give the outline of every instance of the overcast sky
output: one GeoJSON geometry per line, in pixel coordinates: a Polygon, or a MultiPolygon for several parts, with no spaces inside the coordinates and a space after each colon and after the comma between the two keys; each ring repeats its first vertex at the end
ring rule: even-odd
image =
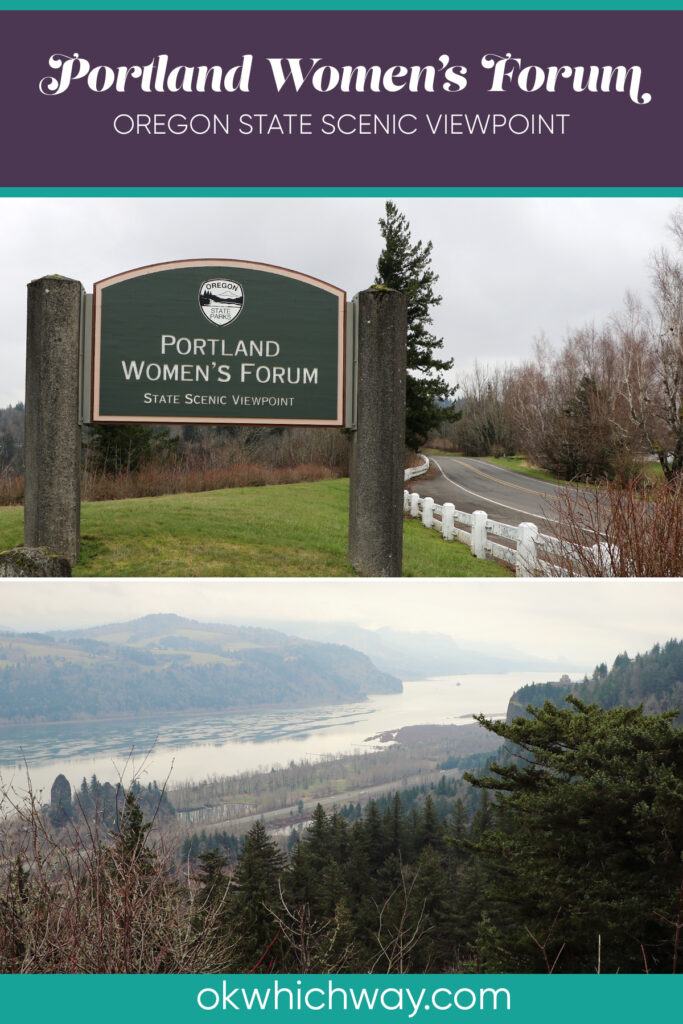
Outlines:
{"type": "MultiPolygon", "coordinates": [[[[569,328],[604,320],[618,309],[628,289],[646,298],[649,288],[648,256],[668,241],[667,222],[677,200],[663,198],[397,198],[397,203],[410,221],[413,240],[433,241],[433,268],[439,275],[443,302],[436,312],[435,332],[444,338],[446,355],[455,357],[454,379],[471,368],[475,359],[487,364],[519,361],[530,355],[534,338],[544,333],[558,346],[569,328]]],[[[2,238],[0,261],[0,300],[3,313],[0,331],[0,407],[24,399],[25,286],[31,280],[53,272],[80,280],[89,291],[94,281],[137,266],[182,258],[241,258],[294,268],[346,289],[350,297],[373,282],[381,241],[377,222],[385,207],[382,198],[200,198],[117,198],[0,198],[2,238]]]]}
{"type": "Polygon", "coordinates": [[[410,631],[436,631],[451,635],[463,648],[479,648],[491,642],[552,659],[562,658],[571,670],[589,671],[600,661],[612,662],[617,653],[626,650],[632,656],[668,639],[682,637],[683,588],[678,580],[631,580],[512,581],[472,580],[339,580],[335,581],[281,580],[170,580],[104,581],[16,580],[0,585],[0,627],[33,631],[80,627],[130,619],[151,613],[171,612],[204,621],[217,621],[258,626],[263,620],[345,621],[369,628],[388,627],[410,631]]]}

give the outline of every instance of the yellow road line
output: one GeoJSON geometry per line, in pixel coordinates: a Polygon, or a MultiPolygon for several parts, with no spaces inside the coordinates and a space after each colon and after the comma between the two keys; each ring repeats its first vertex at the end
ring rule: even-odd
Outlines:
{"type": "Polygon", "coordinates": [[[539,491],[517,484],[504,480],[497,476],[485,472],[477,467],[473,466],[469,461],[450,457],[456,463],[483,477],[491,480],[504,486],[528,493],[538,497],[544,497],[553,498],[552,492],[539,491]]]}
{"type": "MultiPolygon", "coordinates": [[[[434,459],[435,463],[438,467],[443,478],[455,488],[481,500],[484,504],[495,505],[520,514],[532,519],[537,519],[553,523],[557,523],[558,521],[547,515],[540,513],[533,513],[528,510],[515,507],[477,493],[471,490],[447,476],[442,466],[434,459]]],[[[551,500],[555,500],[551,495],[551,500]]]]}

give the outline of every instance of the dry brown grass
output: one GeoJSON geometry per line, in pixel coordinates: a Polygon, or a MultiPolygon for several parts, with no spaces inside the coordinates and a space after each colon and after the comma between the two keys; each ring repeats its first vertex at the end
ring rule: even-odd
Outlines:
{"type": "Polygon", "coordinates": [[[175,461],[158,465],[149,465],[138,471],[111,476],[101,473],[84,472],[82,483],[82,500],[87,501],[98,501],[157,496],[168,494],[190,493],[238,487],[307,482],[337,478],[343,474],[338,470],[316,463],[305,463],[293,466],[278,467],[259,463],[213,466],[189,465],[175,461]]]}
{"type": "MultiPolygon", "coordinates": [[[[279,434],[227,437],[215,437],[197,444],[185,444],[177,451],[135,470],[109,474],[94,469],[86,451],[82,475],[82,500],[99,501],[160,496],[170,494],[189,493],[248,486],[259,486],[316,481],[340,478],[348,474],[348,440],[339,432],[303,429],[286,430],[279,434]]],[[[0,477],[0,505],[18,505],[24,501],[24,476],[0,477]]]]}
{"type": "Polygon", "coordinates": [[[3,474],[0,478],[0,505],[18,505],[23,504],[24,494],[24,476],[10,476],[3,474]]]}

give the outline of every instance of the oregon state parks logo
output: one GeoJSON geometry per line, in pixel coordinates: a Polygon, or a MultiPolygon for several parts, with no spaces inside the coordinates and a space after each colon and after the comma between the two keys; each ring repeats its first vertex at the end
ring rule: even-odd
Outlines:
{"type": "Polygon", "coordinates": [[[201,284],[199,291],[199,305],[202,313],[209,321],[219,326],[223,326],[235,320],[243,308],[244,300],[244,289],[238,282],[224,279],[212,279],[201,284]]]}

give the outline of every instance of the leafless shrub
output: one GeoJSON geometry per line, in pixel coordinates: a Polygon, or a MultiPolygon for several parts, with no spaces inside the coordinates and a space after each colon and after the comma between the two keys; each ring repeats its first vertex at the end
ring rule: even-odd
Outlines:
{"type": "Polygon", "coordinates": [[[96,823],[79,814],[58,829],[53,827],[32,792],[20,802],[6,789],[0,801],[0,973],[166,973],[211,972],[228,969],[224,948],[217,939],[210,915],[196,915],[196,896],[190,879],[183,880],[174,873],[171,856],[160,841],[152,842],[144,826],[139,843],[125,843],[119,835],[105,834],[96,823]]]}
{"type": "Polygon", "coordinates": [[[532,940],[542,954],[546,972],[548,974],[552,974],[560,959],[565,947],[565,943],[563,943],[551,961],[551,954],[549,951],[549,944],[554,930],[561,912],[561,907],[557,912],[546,936],[542,944],[525,924],[525,929],[532,940]]]}
{"type": "Polygon", "coordinates": [[[271,485],[333,479],[343,474],[320,464],[305,463],[290,467],[278,467],[257,463],[241,466],[214,467],[193,465],[179,461],[163,466],[147,466],[144,470],[112,476],[88,473],[84,475],[82,498],[87,501],[115,500],[183,493],[194,493],[227,488],[271,485]]]}
{"type": "MultiPolygon", "coordinates": [[[[349,445],[341,431],[295,428],[269,433],[241,428],[228,437],[215,433],[203,433],[198,441],[184,443],[174,452],[161,459],[150,462],[136,470],[126,470],[113,474],[98,469],[86,452],[82,470],[81,492],[83,501],[113,500],[183,493],[193,493],[226,488],[271,485],[334,479],[348,475],[349,445]]],[[[0,472],[0,506],[22,504],[24,496],[24,476],[0,472]]]]}
{"type": "Polygon", "coordinates": [[[370,967],[370,973],[375,973],[380,969],[386,973],[409,973],[413,965],[412,955],[429,929],[425,914],[425,901],[415,901],[413,893],[418,877],[417,873],[413,874],[402,864],[399,882],[382,904],[377,906],[378,920],[375,938],[379,951],[370,967]]]}
{"type": "Polygon", "coordinates": [[[621,476],[633,472],[632,465],[640,464],[643,445],[636,426],[629,414],[621,386],[624,371],[617,333],[611,324],[600,328],[590,325],[571,332],[560,351],[555,353],[544,340],[537,342],[535,360],[509,370],[504,382],[504,409],[517,450],[522,451],[537,465],[567,480],[592,480],[621,476]]]}
{"type": "Polygon", "coordinates": [[[242,429],[227,437],[214,433],[202,434],[198,441],[186,443],[172,456],[147,464],[136,471],[120,473],[114,476],[93,470],[86,459],[83,472],[83,499],[92,501],[155,496],[166,494],[198,492],[226,488],[303,482],[337,478],[348,472],[348,441],[339,431],[324,431],[300,428],[271,433],[242,429]]]}
{"type": "Polygon", "coordinates": [[[348,943],[343,920],[343,909],[338,909],[333,918],[313,922],[309,904],[304,902],[293,903],[287,900],[280,883],[280,906],[271,912],[279,927],[279,932],[285,939],[297,973],[343,973],[349,970],[354,950],[352,944],[348,943]]]}
{"type": "Polygon", "coordinates": [[[677,577],[683,575],[683,473],[669,480],[663,479],[652,485],[641,477],[624,482],[609,482],[597,491],[566,488],[561,491],[552,512],[555,523],[553,530],[558,543],[558,551],[549,572],[556,576],[677,577]]]}

